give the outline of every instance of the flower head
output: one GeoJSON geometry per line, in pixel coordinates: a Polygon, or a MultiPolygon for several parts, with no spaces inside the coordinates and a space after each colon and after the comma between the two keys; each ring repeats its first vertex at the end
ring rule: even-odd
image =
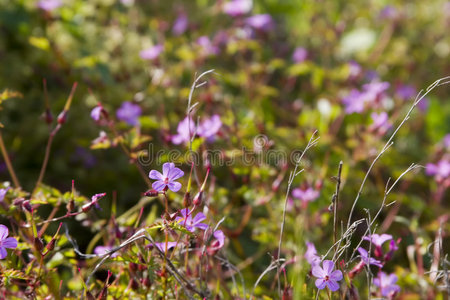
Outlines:
{"type": "Polygon", "coordinates": [[[8,237],[9,233],[9,232],[8,228],[4,225],[0,224],[0,259],[4,259],[7,255],[7,253],[6,248],[13,249],[17,248],[18,243],[16,239],[12,237],[8,237]]]}
{"type": "Polygon", "coordinates": [[[304,202],[311,202],[315,200],[319,197],[320,192],[316,190],[311,187],[309,187],[306,189],[297,188],[292,191],[292,195],[296,198],[297,198],[304,202]]]}
{"type": "Polygon", "coordinates": [[[174,23],[172,28],[172,32],[177,36],[183,34],[186,30],[188,26],[188,19],[186,14],[184,13],[180,13],[174,23]]]}
{"type": "Polygon", "coordinates": [[[213,140],[215,135],[218,133],[222,125],[219,115],[214,115],[209,119],[207,119],[200,123],[197,130],[197,134],[200,136],[205,138],[206,140],[211,141],[213,140]]]}
{"type": "Polygon", "coordinates": [[[2,202],[3,201],[5,196],[6,196],[6,194],[9,189],[9,187],[5,188],[0,189],[0,202],[2,202]]]}
{"type": "Polygon", "coordinates": [[[214,230],[213,237],[215,238],[211,243],[209,247],[207,248],[207,252],[211,255],[215,253],[224,246],[225,240],[225,236],[222,230],[217,230],[215,232],[214,230]]]}
{"type": "Polygon", "coordinates": [[[301,47],[297,47],[294,51],[292,55],[292,60],[296,63],[300,63],[304,62],[307,58],[308,56],[308,52],[305,48],[301,47]]]}
{"type": "Polygon", "coordinates": [[[268,14],[258,14],[247,18],[245,22],[249,26],[255,29],[261,30],[263,31],[267,31],[271,29],[273,25],[273,21],[271,16],[268,14]]]}
{"type": "Polygon", "coordinates": [[[163,52],[164,48],[164,46],[159,44],[154,46],[153,46],[140,51],[139,55],[142,59],[147,60],[153,60],[159,57],[159,55],[163,52]]]}
{"type": "MultiPolygon", "coordinates": [[[[160,242],[162,243],[155,243],[156,246],[160,251],[165,252],[166,248],[166,243],[164,242],[160,242]]],[[[177,242],[167,242],[167,250],[171,250],[170,249],[175,247],[177,244],[177,242]]]]}
{"type": "Polygon", "coordinates": [[[132,126],[135,126],[139,124],[138,119],[142,112],[142,111],[139,105],[135,104],[131,102],[127,101],[122,103],[121,107],[117,110],[116,114],[118,119],[123,121],[132,126]]]}
{"type": "Polygon", "coordinates": [[[51,11],[61,6],[62,5],[62,1],[60,0],[42,0],[38,2],[37,5],[40,9],[47,11],[51,11]]]}
{"type": "MultiPolygon", "coordinates": [[[[112,247],[108,246],[98,246],[94,248],[94,253],[98,255],[103,255],[107,253],[112,250],[112,247]]],[[[117,252],[113,252],[115,253],[111,254],[111,258],[114,258],[118,256],[120,254],[117,252]]]]}
{"type": "Polygon", "coordinates": [[[252,8],[252,0],[232,0],[228,2],[226,2],[223,6],[223,12],[229,15],[234,17],[242,15],[248,13],[252,8]]]}
{"type": "Polygon", "coordinates": [[[198,228],[202,230],[206,230],[208,227],[208,225],[200,222],[206,219],[205,215],[201,212],[197,214],[193,219],[192,216],[192,211],[188,211],[190,210],[186,208],[180,211],[183,217],[178,217],[177,216],[176,221],[178,221],[180,225],[184,226],[188,231],[193,232],[194,232],[196,228],[198,228]]]}
{"type": "Polygon", "coordinates": [[[162,191],[167,189],[167,188],[174,192],[176,192],[181,189],[181,183],[175,181],[183,176],[184,172],[179,168],[175,167],[174,163],[163,163],[163,174],[155,170],[151,170],[149,174],[149,178],[157,180],[152,184],[152,188],[158,191],[162,191]]]}
{"type": "Polygon", "coordinates": [[[383,234],[379,235],[377,234],[373,234],[369,236],[366,236],[362,239],[370,241],[371,243],[375,245],[375,256],[377,257],[381,257],[383,253],[382,248],[383,243],[384,243],[387,241],[392,240],[392,235],[387,234],[383,234]]]}
{"type": "Polygon", "coordinates": [[[327,287],[332,291],[338,291],[339,287],[338,281],[342,280],[343,276],[342,271],[338,270],[333,271],[334,267],[333,261],[329,260],[325,260],[323,263],[323,269],[319,264],[315,265],[312,269],[312,274],[318,278],[315,282],[316,287],[319,289],[323,289],[327,287]]]}
{"type": "Polygon", "coordinates": [[[392,126],[388,119],[388,114],[385,112],[377,113],[373,112],[371,115],[373,122],[370,126],[369,128],[370,130],[378,132],[380,135],[384,135],[392,126]]]}
{"type": "Polygon", "coordinates": [[[381,268],[383,265],[381,262],[371,257],[369,257],[368,252],[363,248],[360,247],[359,246],[358,251],[360,254],[362,262],[366,265],[373,265],[377,266],[381,268]]]}
{"type": "Polygon", "coordinates": [[[395,274],[391,274],[387,275],[386,273],[382,272],[378,273],[378,278],[374,278],[373,280],[373,284],[378,287],[380,288],[382,296],[387,297],[393,297],[396,293],[400,291],[400,287],[399,286],[394,283],[396,283],[398,279],[396,275],[395,274]]]}
{"type": "Polygon", "coordinates": [[[402,85],[404,84],[400,85],[396,88],[396,94],[400,99],[405,101],[407,100],[414,99],[415,95],[416,97],[417,92],[414,86],[410,85],[402,85]]]}
{"type": "Polygon", "coordinates": [[[171,137],[172,142],[175,144],[188,143],[194,134],[196,130],[196,128],[195,124],[191,118],[186,117],[186,118],[181,121],[178,125],[177,130],[177,134],[171,137]]]}
{"type": "Polygon", "coordinates": [[[304,255],[305,258],[311,266],[314,266],[320,264],[321,259],[320,258],[317,254],[317,251],[313,243],[309,242],[307,242],[306,245],[307,245],[307,249],[304,255]]]}
{"type": "Polygon", "coordinates": [[[440,181],[450,176],[450,161],[443,159],[441,160],[435,164],[429,162],[426,166],[426,174],[430,176],[435,176],[436,181],[440,181]]]}

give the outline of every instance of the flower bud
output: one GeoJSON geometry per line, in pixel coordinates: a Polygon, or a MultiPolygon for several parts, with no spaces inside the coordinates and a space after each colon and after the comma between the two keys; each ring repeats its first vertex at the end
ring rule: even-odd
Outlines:
{"type": "Polygon", "coordinates": [[[154,190],[155,189],[151,189],[149,190],[144,193],[144,196],[149,197],[156,197],[158,195],[158,191],[154,190]]]}
{"type": "Polygon", "coordinates": [[[64,110],[58,115],[57,120],[58,124],[62,125],[63,124],[66,122],[67,118],[67,112],[68,111],[64,110]]]}
{"type": "Polygon", "coordinates": [[[191,204],[192,201],[191,200],[190,192],[186,192],[183,199],[183,204],[185,208],[186,206],[186,208],[190,206],[191,206],[192,202],[191,204]]]}
{"type": "Polygon", "coordinates": [[[203,191],[201,191],[194,197],[193,202],[193,204],[196,206],[200,206],[202,202],[203,195],[203,191]]]}

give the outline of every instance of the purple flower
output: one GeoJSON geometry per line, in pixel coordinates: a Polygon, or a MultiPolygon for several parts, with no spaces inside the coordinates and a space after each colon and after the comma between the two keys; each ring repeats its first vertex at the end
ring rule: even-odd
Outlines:
{"type": "Polygon", "coordinates": [[[365,102],[363,97],[361,97],[361,93],[358,90],[354,89],[350,91],[350,92],[347,96],[342,99],[342,101],[345,107],[345,111],[347,114],[356,113],[360,113],[364,111],[364,108],[365,102]]]}
{"type": "Polygon", "coordinates": [[[92,109],[91,114],[90,113],[91,118],[98,122],[100,120],[101,114],[103,109],[101,105],[97,105],[96,107],[92,109]]]}
{"type": "Polygon", "coordinates": [[[349,79],[352,80],[353,80],[359,77],[362,73],[362,69],[360,65],[356,62],[354,61],[350,61],[348,62],[349,72],[349,79]]]}
{"type": "MultiPolygon", "coordinates": [[[[164,242],[160,242],[162,243],[155,243],[156,246],[160,251],[165,252],[166,247],[166,243],[164,242]]],[[[171,250],[170,249],[175,247],[177,244],[177,242],[168,242],[167,245],[167,250],[171,250]]]]}
{"type": "Polygon", "coordinates": [[[42,0],[38,2],[37,5],[40,9],[47,11],[51,11],[61,6],[62,5],[62,1],[60,0],[42,0]]]}
{"type": "Polygon", "coordinates": [[[155,170],[151,170],[149,174],[149,178],[157,180],[152,184],[152,188],[159,192],[167,189],[167,188],[174,192],[176,192],[181,189],[181,183],[175,181],[183,176],[184,172],[175,166],[174,163],[163,163],[163,174],[155,170]]]}
{"type": "Polygon", "coordinates": [[[380,288],[382,296],[387,297],[393,297],[396,293],[400,291],[400,287],[399,286],[394,283],[396,283],[398,279],[396,275],[394,274],[387,275],[386,273],[382,272],[378,273],[378,278],[374,278],[373,280],[373,284],[378,287],[380,288]]]}
{"type": "Polygon", "coordinates": [[[387,261],[391,259],[392,259],[393,256],[396,250],[397,252],[398,248],[398,243],[400,243],[401,239],[396,240],[398,241],[392,240],[390,241],[389,246],[389,250],[387,254],[385,255],[384,260],[387,261]]]}
{"type": "Polygon", "coordinates": [[[386,112],[382,112],[378,114],[374,112],[370,115],[373,120],[373,122],[369,128],[370,130],[374,131],[378,131],[379,134],[384,135],[392,126],[392,125],[388,120],[388,115],[386,112]]]}
{"type": "Polygon", "coordinates": [[[209,141],[213,141],[214,137],[219,131],[222,125],[219,115],[214,115],[209,119],[207,119],[200,123],[197,130],[197,134],[202,137],[203,137],[209,141]]]}
{"type": "Polygon", "coordinates": [[[436,180],[440,181],[450,176],[450,161],[446,160],[447,159],[443,159],[441,160],[435,164],[429,162],[426,166],[426,174],[430,176],[434,175],[436,180]]]}
{"type": "Polygon", "coordinates": [[[140,51],[139,55],[142,59],[147,60],[153,60],[157,58],[161,54],[164,49],[164,46],[159,44],[154,46],[153,46],[140,51]]]}
{"type": "Polygon", "coordinates": [[[231,0],[233,1],[226,2],[223,6],[223,12],[229,15],[234,17],[242,15],[248,13],[252,8],[252,0],[231,0]]]}
{"type": "Polygon", "coordinates": [[[9,232],[8,228],[4,225],[0,224],[0,259],[4,259],[7,255],[7,253],[6,248],[13,249],[17,248],[18,243],[16,239],[12,237],[8,237],[9,233],[9,232]]]}
{"type": "Polygon", "coordinates": [[[361,92],[355,89],[352,90],[347,97],[343,98],[342,101],[345,107],[345,112],[348,114],[355,113],[353,112],[359,113],[363,112],[366,106],[370,106],[372,105],[381,99],[383,99],[385,96],[384,92],[389,88],[389,83],[385,82],[371,82],[363,85],[363,91],[361,92]]]}
{"type": "Polygon", "coordinates": [[[186,30],[188,26],[188,19],[186,14],[184,13],[180,13],[174,23],[172,29],[173,34],[177,36],[178,36],[184,33],[186,30]]]}
{"type": "Polygon", "coordinates": [[[175,144],[188,143],[196,131],[196,126],[192,119],[190,119],[187,117],[181,121],[178,125],[177,130],[177,134],[171,137],[172,142],[175,144]]]}
{"type": "Polygon", "coordinates": [[[118,119],[123,121],[132,126],[135,126],[139,124],[138,119],[142,112],[142,111],[139,105],[135,104],[131,102],[127,101],[122,103],[121,107],[117,110],[116,114],[118,119]]]}
{"type": "MultiPolygon", "coordinates": [[[[103,255],[107,253],[113,249],[112,247],[108,246],[98,246],[94,248],[94,253],[98,255],[103,255]]],[[[116,257],[120,254],[117,251],[110,255],[112,256],[109,257],[114,258],[116,257]]]]}
{"type": "Polygon", "coordinates": [[[360,254],[362,262],[366,265],[374,265],[379,267],[382,268],[383,264],[379,261],[371,257],[369,257],[368,252],[363,248],[359,247],[358,250],[358,251],[360,254]]]}
{"type": "Polygon", "coordinates": [[[443,139],[443,144],[445,148],[449,149],[450,147],[450,134],[447,134],[443,139]]]}
{"type": "Polygon", "coordinates": [[[324,260],[323,263],[323,268],[318,264],[312,268],[312,274],[318,278],[315,282],[316,287],[319,289],[323,289],[327,287],[332,291],[338,291],[339,287],[338,281],[342,280],[343,276],[341,271],[337,270],[333,271],[334,267],[333,261],[329,260],[324,260]]]}
{"type": "Polygon", "coordinates": [[[210,251],[216,251],[220,249],[224,246],[225,240],[225,236],[222,230],[217,230],[215,231],[214,231],[213,235],[215,239],[211,244],[209,250],[210,251]]]}
{"type": "Polygon", "coordinates": [[[8,187],[6,188],[4,188],[0,189],[0,202],[2,202],[3,201],[5,196],[6,196],[7,192],[10,188],[8,187]]]}
{"type": "Polygon", "coordinates": [[[392,19],[396,18],[398,14],[396,9],[394,6],[390,5],[387,5],[381,10],[379,15],[381,19],[392,19]]]}
{"type": "Polygon", "coordinates": [[[258,14],[247,18],[245,22],[248,26],[252,27],[252,28],[264,31],[270,30],[272,28],[273,22],[272,17],[268,14],[258,14]]]}
{"type": "Polygon", "coordinates": [[[307,58],[308,56],[308,52],[305,48],[301,47],[297,47],[294,51],[292,56],[292,60],[296,63],[300,63],[304,62],[307,58]]]}
{"type": "Polygon", "coordinates": [[[410,85],[402,85],[404,84],[400,85],[396,88],[396,94],[398,98],[405,101],[407,100],[414,99],[417,93],[417,92],[414,86],[410,85]]]}
{"type": "Polygon", "coordinates": [[[382,82],[374,81],[367,84],[364,84],[363,87],[364,96],[366,97],[366,101],[369,102],[373,102],[380,98],[384,97],[384,92],[389,88],[390,84],[387,82],[382,82]]]}
{"type": "Polygon", "coordinates": [[[212,55],[216,55],[219,53],[219,49],[211,43],[210,39],[206,36],[202,36],[197,39],[197,44],[201,47],[201,51],[203,55],[207,56],[212,55]]]}
{"type": "Polygon", "coordinates": [[[377,257],[381,257],[382,255],[382,245],[387,241],[392,240],[392,235],[387,234],[383,234],[379,235],[377,234],[373,234],[369,236],[366,236],[362,239],[370,241],[371,243],[375,245],[375,256],[377,257]]]}
{"type": "Polygon", "coordinates": [[[306,245],[307,245],[307,249],[304,255],[304,257],[312,267],[316,265],[320,264],[321,259],[320,258],[317,254],[316,248],[315,247],[313,243],[309,242],[307,242],[306,245]]]}
{"type": "Polygon", "coordinates": [[[176,221],[178,221],[180,225],[185,227],[188,231],[193,232],[198,228],[202,230],[206,230],[208,227],[208,225],[200,222],[206,219],[205,215],[201,212],[197,214],[193,219],[192,216],[192,211],[188,211],[190,210],[186,208],[180,211],[183,217],[178,217],[177,216],[176,221]]]}
{"type": "Polygon", "coordinates": [[[297,198],[304,202],[311,202],[315,200],[319,197],[319,191],[312,189],[314,188],[309,187],[306,189],[297,188],[292,191],[292,195],[296,198],[297,198]]]}

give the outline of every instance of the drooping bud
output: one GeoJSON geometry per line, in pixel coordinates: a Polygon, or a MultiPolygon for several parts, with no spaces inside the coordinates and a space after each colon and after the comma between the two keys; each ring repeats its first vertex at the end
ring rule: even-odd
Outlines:
{"type": "Polygon", "coordinates": [[[159,192],[153,189],[151,189],[147,191],[144,194],[144,196],[149,197],[154,197],[158,196],[159,192]]]}
{"type": "Polygon", "coordinates": [[[200,206],[202,202],[203,195],[203,191],[199,191],[196,195],[193,200],[193,204],[196,206],[200,206]]]}

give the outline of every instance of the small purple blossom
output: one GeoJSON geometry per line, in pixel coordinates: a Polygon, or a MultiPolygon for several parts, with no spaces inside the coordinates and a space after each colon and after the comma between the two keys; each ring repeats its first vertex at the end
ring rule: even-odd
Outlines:
{"type": "Polygon", "coordinates": [[[400,243],[401,239],[396,240],[398,241],[392,240],[390,241],[389,246],[389,250],[387,254],[385,255],[384,260],[387,261],[391,260],[396,250],[397,252],[398,248],[398,244],[400,243]]]}
{"type": "Polygon", "coordinates": [[[339,287],[338,281],[342,280],[343,276],[342,271],[338,270],[333,271],[334,267],[333,261],[329,260],[324,260],[323,263],[323,268],[318,264],[312,268],[312,274],[318,278],[315,282],[316,287],[319,289],[323,289],[327,287],[332,291],[338,291],[339,287]]]}
{"type": "Polygon", "coordinates": [[[316,265],[320,264],[321,259],[320,258],[317,254],[317,251],[313,243],[309,242],[307,242],[306,245],[307,245],[307,249],[304,255],[304,257],[312,267],[316,265]]]}
{"type": "MultiPolygon", "coordinates": [[[[94,248],[94,253],[101,256],[107,253],[113,249],[112,247],[108,246],[98,246],[94,248]]],[[[116,257],[120,254],[117,252],[115,252],[109,257],[114,258],[116,257]]]]}
{"type": "Polygon", "coordinates": [[[213,141],[214,137],[219,131],[222,125],[221,119],[220,119],[219,115],[214,115],[209,119],[207,119],[200,123],[197,130],[197,134],[202,137],[209,141],[213,141]]]}
{"type": "Polygon", "coordinates": [[[177,36],[181,35],[187,30],[188,24],[188,19],[186,14],[184,13],[180,13],[174,23],[172,29],[173,34],[177,36]]]}
{"type": "Polygon", "coordinates": [[[0,224],[0,259],[4,259],[7,255],[7,253],[6,248],[13,249],[17,248],[18,243],[16,239],[12,237],[8,237],[9,233],[9,232],[8,228],[4,225],[0,224]]]}
{"type": "Polygon", "coordinates": [[[215,239],[211,242],[209,249],[208,247],[208,252],[210,253],[214,253],[223,247],[225,242],[225,236],[222,230],[218,230],[214,231],[213,235],[215,239]]]}
{"type": "Polygon", "coordinates": [[[345,107],[345,112],[348,114],[355,113],[360,113],[364,111],[365,107],[369,106],[373,106],[377,102],[378,102],[385,97],[384,92],[391,86],[386,82],[382,82],[375,81],[363,85],[362,92],[354,88],[348,95],[342,99],[342,101],[345,107]]]}
{"type": "Polygon", "coordinates": [[[181,121],[178,125],[177,130],[177,134],[171,137],[172,142],[175,144],[188,143],[196,131],[196,126],[192,119],[190,119],[187,117],[181,121]]]}
{"type": "Polygon", "coordinates": [[[397,9],[393,6],[391,5],[387,5],[381,10],[379,15],[381,19],[394,19],[396,18],[398,14],[397,9]]]}
{"type": "Polygon", "coordinates": [[[440,161],[435,164],[431,163],[426,164],[426,174],[430,176],[435,176],[436,181],[440,181],[450,176],[450,161],[445,159],[441,159],[440,161]]]}
{"type": "Polygon", "coordinates": [[[47,11],[51,11],[56,9],[61,6],[62,6],[62,1],[60,0],[42,0],[38,2],[37,5],[40,9],[47,11]]]}
{"type": "Polygon", "coordinates": [[[127,101],[122,103],[121,107],[117,110],[116,114],[118,119],[125,122],[131,126],[135,126],[139,123],[138,119],[142,113],[142,111],[139,105],[135,104],[131,102],[127,101]]]}
{"type": "Polygon", "coordinates": [[[174,163],[163,163],[163,174],[155,170],[151,170],[149,174],[149,178],[157,180],[152,184],[152,188],[160,192],[166,190],[167,188],[174,192],[176,192],[180,190],[182,186],[181,183],[175,181],[183,176],[184,172],[179,168],[175,167],[174,163]]]}
{"type": "Polygon", "coordinates": [[[176,221],[178,221],[180,225],[185,227],[188,231],[193,232],[198,228],[202,230],[206,230],[208,228],[208,224],[200,223],[207,218],[206,217],[203,213],[199,212],[193,219],[192,217],[192,213],[193,212],[186,208],[180,211],[183,217],[178,217],[177,216],[176,221]]]}
{"type": "Polygon", "coordinates": [[[373,279],[373,284],[378,287],[379,287],[381,292],[382,296],[387,297],[392,297],[401,290],[399,286],[394,283],[396,283],[398,279],[396,275],[395,274],[391,274],[387,275],[387,274],[383,272],[379,272],[378,277],[373,279]]]}
{"type": "Polygon", "coordinates": [[[259,15],[254,15],[250,17],[248,17],[245,21],[246,24],[251,27],[258,30],[267,31],[271,29],[273,25],[273,21],[271,16],[268,14],[257,14],[259,15]]]}
{"type": "MultiPolygon", "coordinates": [[[[166,247],[166,243],[164,242],[160,242],[162,243],[155,243],[156,246],[160,251],[165,252],[166,247]]],[[[175,247],[177,244],[177,242],[167,242],[167,250],[171,250],[170,249],[175,247]]]]}
{"type": "Polygon", "coordinates": [[[450,134],[449,134],[445,135],[445,136],[442,141],[445,148],[450,149],[450,134]]]}
{"type": "Polygon", "coordinates": [[[297,188],[292,191],[293,198],[294,197],[299,199],[303,202],[311,202],[315,200],[319,197],[319,191],[313,189],[312,187],[309,187],[305,189],[297,188]]]}
{"type": "Polygon", "coordinates": [[[243,15],[251,11],[252,7],[252,0],[233,0],[226,2],[223,6],[223,12],[229,15],[234,17],[238,16],[243,15]]]}
{"type": "Polygon", "coordinates": [[[362,239],[365,240],[370,241],[374,246],[375,244],[375,252],[374,252],[376,257],[381,257],[383,252],[382,251],[382,245],[387,241],[392,240],[392,235],[387,234],[383,234],[379,235],[377,234],[373,234],[369,236],[366,236],[362,239]]]}
{"type": "Polygon", "coordinates": [[[350,92],[347,96],[342,99],[342,101],[345,107],[345,111],[347,114],[356,113],[362,113],[364,110],[365,102],[363,97],[361,97],[361,93],[356,89],[354,89],[350,91],[350,92]]]}
{"type": "Polygon", "coordinates": [[[147,60],[153,60],[159,57],[159,55],[163,52],[164,48],[164,46],[159,44],[154,46],[153,46],[140,51],[139,55],[142,59],[147,60]]]}
{"type": "Polygon", "coordinates": [[[406,85],[402,84],[398,86],[397,85],[396,91],[397,92],[395,92],[398,98],[404,101],[411,100],[409,99],[414,99],[417,93],[416,89],[415,87],[411,85],[406,85]]]}
{"type": "Polygon", "coordinates": [[[91,118],[97,122],[100,120],[101,114],[103,109],[101,105],[98,105],[94,108],[93,108],[90,114],[91,118]]]}
{"type": "Polygon", "coordinates": [[[7,192],[10,188],[8,187],[6,188],[1,188],[0,191],[0,201],[1,203],[4,199],[7,193],[7,192]]]}
{"type": "Polygon", "coordinates": [[[353,61],[349,61],[348,63],[349,71],[349,79],[352,80],[353,80],[359,77],[362,73],[362,68],[357,62],[353,61]]]}
{"type": "Polygon", "coordinates": [[[308,52],[305,48],[301,47],[296,47],[292,55],[292,59],[294,62],[295,63],[300,63],[304,62],[307,58],[308,56],[308,52]]]}
{"type": "Polygon", "coordinates": [[[385,112],[377,113],[373,112],[371,115],[373,122],[369,128],[369,129],[373,131],[378,131],[379,135],[384,135],[392,126],[388,119],[388,114],[385,112]]]}
{"type": "Polygon", "coordinates": [[[364,248],[360,247],[357,249],[360,254],[362,262],[366,265],[373,265],[377,266],[381,268],[383,267],[383,264],[379,261],[371,257],[369,257],[368,253],[364,248]]]}
{"type": "Polygon", "coordinates": [[[203,55],[207,56],[212,55],[216,55],[219,53],[219,49],[214,45],[212,44],[210,39],[206,36],[202,36],[198,38],[196,42],[201,47],[201,51],[203,55]]]}

